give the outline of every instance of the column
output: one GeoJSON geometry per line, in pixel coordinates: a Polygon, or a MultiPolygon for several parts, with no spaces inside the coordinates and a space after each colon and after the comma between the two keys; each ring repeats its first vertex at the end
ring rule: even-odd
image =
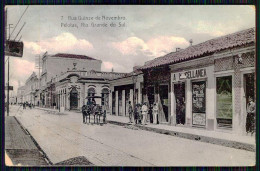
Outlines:
{"type": "Polygon", "coordinates": [[[185,123],[186,125],[191,126],[192,124],[192,89],[191,82],[192,81],[188,80],[186,82],[186,91],[185,89],[186,95],[186,112],[185,116],[186,114],[186,119],[185,123]]]}
{"type": "Polygon", "coordinates": [[[125,105],[125,90],[122,90],[122,115],[125,116],[126,116],[125,105]]]}
{"type": "Polygon", "coordinates": [[[69,91],[70,90],[66,89],[65,100],[65,106],[66,104],[65,109],[70,110],[70,100],[68,99],[69,95],[69,91]]]}
{"type": "Polygon", "coordinates": [[[84,105],[85,103],[85,87],[84,83],[82,83],[81,88],[81,94],[80,105],[81,103],[80,107],[84,105]]]}
{"type": "Polygon", "coordinates": [[[214,74],[214,67],[212,66],[207,69],[208,78],[207,79],[206,97],[206,128],[209,130],[214,130],[215,110],[216,105],[215,104],[216,90],[216,86],[214,74]]]}
{"type": "Polygon", "coordinates": [[[118,108],[118,91],[116,91],[115,96],[116,96],[115,107],[115,113],[117,117],[119,113],[118,108]]]}
{"type": "Polygon", "coordinates": [[[130,89],[130,97],[131,105],[133,106],[134,105],[133,96],[133,89],[130,89]]]}
{"type": "Polygon", "coordinates": [[[109,90],[109,114],[113,115],[112,114],[112,92],[113,91],[109,90]]]}
{"type": "Polygon", "coordinates": [[[176,101],[174,91],[174,85],[175,84],[171,83],[171,111],[170,109],[171,113],[171,125],[176,125],[176,101]]]}

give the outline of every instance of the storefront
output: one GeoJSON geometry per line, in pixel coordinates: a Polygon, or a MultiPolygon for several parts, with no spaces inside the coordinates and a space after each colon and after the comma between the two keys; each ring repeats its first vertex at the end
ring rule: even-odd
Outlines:
{"type": "Polygon", "coordinates": [[[157,67],[145,68],[142,70],[144,74],[144,88],[143,92],[144,98],[143,96],[144,101],[148,102],[148,107],[152,107],[155,101],[158,105],[158,122],[161,123],[170,123],[170,94],[170,71],[169,66],[163,66],[161,67],[157,67]]]}
{"type": "Polygon", "coordinates": [[[214,106],[214,59],[210,56],[199,59],[176,64],[170,65],[171,71],[171,102],[172,106],[171,111],[171,115],[172,121],[174,125],[182,125],[196,127],[200,127],[205,128],[210,130],[213,129],[213,118],[214,114],[212,110],[214,106]]]}
{"type": "Polygon", "coordinates": [[[249,99],[252,98],[253,103],[255,104],[255,96],[256,92],[255,79],[255,48],[253,43],[249,46],[239,48],[235,48],[230,51],[226,51],[218,53],[214,55],[215,61],[215,74],[214,72],[216,83],[216,123],[215,130],[228,130],[237,133],[242,134],[246,134],[246,121],[248,110],[249,99]]]}
{"type": "Polygon", "coordinates": [[[109,81],[111,93],[110,94],[111,101],[110,102],[112,107],[111,110],[112,115],[121,116],[129,116],[128,110],[129,108],[129,103],[130,101],[133,108],[135,104],[144,102],[143,101],[142,93],[143,85],[143,76],[141,72],[139,71],[135,71],[134,73],[126,74],[125,76],[115,79],[109,81]]]}

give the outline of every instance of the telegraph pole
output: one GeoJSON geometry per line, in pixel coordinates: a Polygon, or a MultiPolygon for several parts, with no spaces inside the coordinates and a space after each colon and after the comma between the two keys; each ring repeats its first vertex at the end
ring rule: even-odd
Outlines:
{"type": "MultiPolygon", "coordinates": [[[[10,64],[10,59],[8,55],[8,76],[7,80],[8,78],[7,85],[7,116],[9,116],[9,78],[10,64]]],[[[7,39],[10,39],[10,33],[11,25],[12,25],[14,24],[9,24],[9,38],[7,39]]]]}

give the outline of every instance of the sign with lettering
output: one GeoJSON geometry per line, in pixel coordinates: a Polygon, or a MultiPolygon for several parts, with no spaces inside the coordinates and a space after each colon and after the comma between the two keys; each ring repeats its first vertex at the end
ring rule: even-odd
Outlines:
{"type": "Polygon", "coordinates": [[[18,57],[22,57],[23,55],[23,48],[24,46],[23,42],[11,41],[6,41],[5,51],[5,55],[8,56],[18,57]]]}
{"type": "Polygon", "coordinates": [[[180,81],[188,79],[203,78],[205,78],[207,76],[206,69],[204,68],[200,69],[196,69],[183,72],[175,73],[172,75],[172,81],[180,81]]]}
{"type": "MultiPolygon", "coordinates": [[[[13,90],[13,86],[9,86],[9,90],[13,91],[11,90],[13,90]]],[[[8,90],[8,86],[5,86],[5,90],[8,90]]]]}
{"type": "Polygon", "coordinates": [[[206,122],[206,105],[205,101],[206,95],[206,81],[201,81],[197,82],[193,82],[192,85],[192,105],[193,121],[192,121],[194,125],[198,125],[205,126],[206,122]]]}
{"type": "Polygon", "coordinates": [[[192,124],[195,125],[206,126],[206,114],[204,113],[193,113],[192,124]]]}

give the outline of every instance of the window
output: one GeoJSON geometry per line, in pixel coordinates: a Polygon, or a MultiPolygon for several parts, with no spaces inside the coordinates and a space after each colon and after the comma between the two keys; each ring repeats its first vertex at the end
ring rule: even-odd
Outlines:
{"type": "Polygon", "coordinates": [[[104,105],[108,106],[109,102],[108,103],[109,99],[109,90],[107,88],[103,88],[105,89],[102,89],[102,105],[104,105]]]}
{"type": "Polygon", "coordinates": [[[88,89],[88,96],[94,96],[95,94],[95,89],[91,87],[91,88],[88,89]]]}
{"type": "Polygon", "coordinates": [[[217,118],[218,126],[221,127],[232,127],[232,116],[233,112],[232,97],[232,76],[226,76],[222,77],[217,77],[216,82],[217,86],[216,84],[217,104],[217,118]]]}

